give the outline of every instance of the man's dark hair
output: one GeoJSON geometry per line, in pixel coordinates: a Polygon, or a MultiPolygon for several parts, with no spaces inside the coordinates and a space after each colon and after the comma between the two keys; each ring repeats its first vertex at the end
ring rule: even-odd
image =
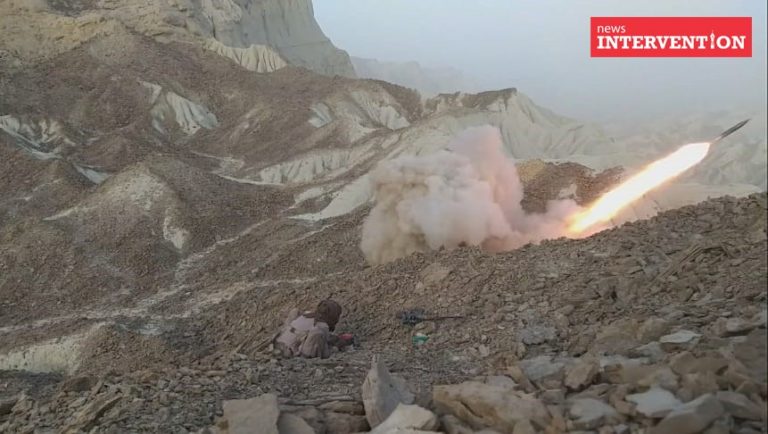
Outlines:
{"type": "Polygon", "coordinates": [[[318,305],[315,312],[315,320],[324,322],[328,324],[330,331],[334,331],[335,327],[339,320],[343,310],[339,304],[332,300],[323,300],[318,305]]]}

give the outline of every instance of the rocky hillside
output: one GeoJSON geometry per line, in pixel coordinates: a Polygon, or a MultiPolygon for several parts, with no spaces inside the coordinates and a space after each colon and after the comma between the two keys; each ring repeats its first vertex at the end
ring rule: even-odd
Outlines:
{"type": "MultiPolygon", "coordinates": [[[[81,330],[84,311],[109,319],[113,309],[139,312],[185,289],[190,284],[206,280],[207,269],[231,260],[218,249],[257,241],[247,249],[253,253],[227,265],[255,272],[287,260],[302,264],[294,279],[342,264],[360,263],[359,247],[346,241],[355,238],[370,195],[365,174],[379,161],[399,155],[425,153],[440,147],[465,126],[486,121],[507,125],[506,136],[518,141],[531,140],[551,146],[587,140],[579,131],[568,131],[573,121],[543,118],[530,110],[536,106],[514,89],[477,95],[442,96],[423,103],[415,92],[387,83],[325,76],[289,66],[271,73],[255,74],[205,48],[181,42],[164,42],[123,29],[24,67],[0,70],[0,151],[6,164],[0,184],[0,282],[2,327],[12,333],[32,327],[31,334],[19,334],[0,343],[6,353],[55,334],[75,336],[81,330]],[[331,255],[319,255],[323,248],[343,245],[331,255]]],[[[585,203],[616,180],[618,171],[597,174],[579,165],[555,165],[532,161],[520,170],[531,191],[525,205],[534,209],[565,189],[585,203]]],[[[60,362],[44,357],[36,362],[8,358],[5,367],[21,367],[40,362],[48,369],[60,362]]],[[[233,283],[223,278],[216,286],[233,283]]]]}
{"type": "Polygon", "coordinates": [[[375,355],[383,362],[373,371],[387,382],[385,368],[404,377],[410,390],[397,398],[426,420],[400,428],[466,433],[491,428],[499,432],[638,432],[657,425],[659,432],[765,432],[765,353],[766,197],[752,175],[762,169],[751,150],[744,151],[754,165],[741,166],[741,150],[717,154],[723,170],[702,172],[647,196],[615,221],[617,227],[582,240],[558,239],[495,255],[471,247],[414,254],[378,267],[367,265],[360,249],[362,223],[371,208],[370,171],[384,160],[436,152],[467,127],[489,124],[500,128],[506,152],[517,159],[525,212],[541,212],[551,199],[568,198],[587,205],[639,164],[628,150],[621,168],[568,160],[570,155],[595,156],[617,143],[597,127],[553,114],[515,89],[422,97],[415,91],[382,81],[353,79],[347,56],[331,46],[314,23],[308,1],[223,1],[0,0],[0,305],[0,432],[159,432],[238,431],[242,418],[259,411],[269,432],[353,433],[376,427],[391,410],[377,412],[361,388],[375,355]],[[288,308],[310,308],[322,297],[334,297],[346,307],[341,329],[356,334],[356,346],[325,361],[276,359],[269,350],[269,339],[288,308]],[[407,327],[396,316],[410,307],[459,318],[407,327]],[[726,193],[734,195],[680,208],[683,204],[726,193]]]}
{"type": "MultiPolygon", "coordinates": [[[[14,331],[14,336],[52,335],[76,326],[84,330],[73,338],[55,340],[2,358],[3,362],[26,360],[28,369],[41,370],[40,361],[72,363],[43,373],[5,372],[5,430],[12,432],[60,427],[76,430],[142,431],[156,429],[173,432],[246,428],[248,412],[267,412],[266,422],[295,416],[315,432],[346,433],[364,431],[377,424],[365,384],[382,376],[381,367],[368,372],[372,356],[380,354],[385,367],[403,377],[409,391],[397,399],[406,404],[417,404],[441,414],[419,423],[397,414],[388,422],[428,430],[480,429],[490,427],[499,432],[567,432],[599,429],[606,432],[765,432],[766,195],[738,199],[721,199],[673,211],[583,240],[558,240],[494,256],[472,249],[419,255],[370,269],[347,261],[311,272],[296,254],[265,259],[266,268],[238,267],[243,251],[261,251],[256,235],[221,242],[198,261],[214,261],[204,281],[193,279],[184,289],[136,309],[86,311],[75,317],[54,317],[14,331]],[[346,313],[340,329],[356,333],[359,345],[328,360],[275,359],[268,352],[269,337],[284,311],[296,304],[307,306],[327,295],[344,302],[346,313]],[[410,326],[400,324],[398,312],[417,306],[434,315],[453,315],[459,318],[410,326]]],[[[357,241],[333,236],[333,251],[357,241]]],[[[306,250],[308,245],[299,241],[291,252],[306,250]]]]}

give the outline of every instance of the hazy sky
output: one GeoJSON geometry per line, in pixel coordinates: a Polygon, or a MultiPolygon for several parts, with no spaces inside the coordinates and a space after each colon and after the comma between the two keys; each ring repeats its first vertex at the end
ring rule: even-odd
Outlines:
{"type": "Polygon", "coordinates": [[[516,87],[540,104],[562,114],[585,119],[606,120],[653,116],[720,108],[745,108],[766,107],[766,0],[431,0],[314,0],[316,18],[325,32],[337,46],[356,56],[392,61],[416,60],[426,66],[452,66],[477,79],[484,89],[516,87]],[[589,58],[589,16],[753,16],[753,58],[734,58],[655,58],[641,59],[589,58]]]}

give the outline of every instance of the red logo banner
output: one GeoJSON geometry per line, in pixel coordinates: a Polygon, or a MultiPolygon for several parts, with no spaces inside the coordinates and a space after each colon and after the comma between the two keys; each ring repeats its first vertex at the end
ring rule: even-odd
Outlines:
{"type": "Polygon", "coordinates": [[[591,17],[591,57],[752,57],[752,17],[591,17]]]}

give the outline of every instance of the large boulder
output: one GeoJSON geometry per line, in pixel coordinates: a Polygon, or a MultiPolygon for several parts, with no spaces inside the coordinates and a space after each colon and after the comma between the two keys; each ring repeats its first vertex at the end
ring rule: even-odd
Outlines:
{"type": "Polygon", "coordinates": [[[529,420],[534,426],[541,429],[549,424],[550,415],[544,404],[537,399],[525,393],[513,391],[508,388],[484,384],[479,382],[470,381],[455,385],[435,386],[433,393],[433,400],[439,413],[452,414],[477,429],[490,428],[503,432],[512,432],[516,424],[529,420]]]}
{"type": "Polygon", "coordinates": [[[430,411],[416,405],[407,405],[401,404],[396,407],[395,412],[392,412],[388,418],[371,431],[371,434],[387,434],[403,430],[412,430],[431,431],[437,429],[439,423],[435,414],[430,411]]]}
{"type": "Polygon", "coordinates": [[[226,420],[227,434],[278,434],[278,421],[280,414],[277,397],[272,394],[265,394],[256,398],[224,401],[222,405],[223,407],[224,419],[226,420]]]}
{"type": "Polygon", "coordinates": [[[372,429],[377,426],[390,416],[400,404],[412,404],[415,398],[413,394],[408,390],[403,380],[391,374],[380,360],[375,356],[372,361],[372,366],[362,386],[362,396],[366,417],[372,429]]]}

